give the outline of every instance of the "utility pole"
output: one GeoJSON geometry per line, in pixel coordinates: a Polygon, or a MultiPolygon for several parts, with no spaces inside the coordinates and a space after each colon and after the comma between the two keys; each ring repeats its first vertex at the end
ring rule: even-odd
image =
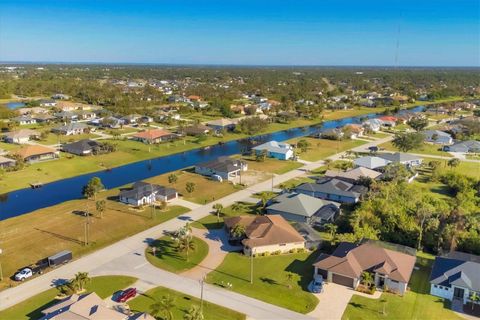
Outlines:
{"type": "Polygon", "coordinates": [[[153,192],[153,186],[150,182],[149,186],[150,184],[151,195],[150,193],[151,205],[151,218],[154,219],[155,215],[155,203],[154,205],[155,200],[155,196],[153,192]],[[153,195],[153,199],[152,197],[153,195]]]}
{"type": "Polygon", "coordinates": [[[253,257],[254,253],[253,252],[253,248],[251,248],[250,253],[250,283],[253,284],[253,257]]]}
{"type": "MultiPolygon", "coordinates": [[[[3,281],[3,272],[1,262],[0,260],[0,281],[3,281]]],[[[3,251],[0,247],[0,256],[3,252],[3,251]]]]}
{"type": "Polygon", "coordinates": [[[273,193],[274,183],[274,173],[272,173],[271,184],[271,190],[273,193]]]}
{"type": "Polygon", "coordinates": [[[206,274],[205,274],[201,277],[200,281],[201,289],[201,295],[200,308],[200,312],[203,316],[203,299],[204,285],[205,277],[206,279],[206,274]]]}
{"type": "Polygon", "coordinates": [[[88,205],[86,208],[85,215],[85,219],[86,217],[84,228],[85,226],[85,231],[84,229],[85,235],[85,241],[84,245],[87,246],[89,243],[89,232],[90,216],[88,208],[88,205]]]}

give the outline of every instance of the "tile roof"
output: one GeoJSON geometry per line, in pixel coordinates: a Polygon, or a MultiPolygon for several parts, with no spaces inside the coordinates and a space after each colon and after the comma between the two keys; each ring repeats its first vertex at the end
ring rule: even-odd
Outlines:
{"type": "Polygon", "coordinates": [[[51,153],[57,153],[59,152],[55,149],[49,147],[38,145],[27,145],[19,149],[14,152],[19,155],[24,159],[35,155],[39,155],[51,153]]]}
{"type": "Polygon", "coordinates": [[[369,169],[365,167],[356,167],[358,168],[351,169],[344,172],[343,171],[339,171],[327,170],[325,174],[326,177],[337,178],[341,179],[342,178],[348,179],[351,180],[359,180],[361,176],[362,177],[367,177],[373,179],[375,179],[381,175],[381,173],[377,171],[369,169]]]}
{"type": "Polygon", "coordinates": [[[150,129],[152,130],[148,130],[136,133],[137,134],[132,135],[133,137],[143,139],[153,140],[166,136],[174,135],[170,131],[161,129],[150,129]]]}

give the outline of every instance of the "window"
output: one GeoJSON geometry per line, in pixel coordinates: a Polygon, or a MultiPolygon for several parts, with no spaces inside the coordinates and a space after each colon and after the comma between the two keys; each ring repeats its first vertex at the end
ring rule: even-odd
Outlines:
{"type": "Polygon", "coordinates": [[[279,244],[279,246],[286,246],[286,244],[284,242],[283,244],[279,244]]]}
{"type": "Polygon", "coordinates": [[[395,280],[390,279],[390,282],[397,284],[400,282],[395,280]]]}

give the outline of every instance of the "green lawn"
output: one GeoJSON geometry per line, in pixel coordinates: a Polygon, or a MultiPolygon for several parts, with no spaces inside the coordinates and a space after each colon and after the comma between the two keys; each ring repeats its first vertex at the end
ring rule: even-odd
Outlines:
{"type": "MultiPolygon", "coordinates": [[[[55,302],[55,298],[59,292],[56,288],[51,288],[20,303],[2,311],[0,311],[0,319],[10,319],[15,320],[32,319],[38,319],[42,316],[40,311],[56,303],[55,302]]],[[[98,277],[93,277],[86,287],[87,292],[95,292],[102,298],[107,298],[115,292],[131,285],[136,281],[136,278],[124,276],[102,276],[98,277]]]]}
{"type": "Polygon", "coordinates": [[[273,304],[301,313],[307,313],[313,310],[318,303],[317,298],[307,291],[307,287],[312,278],[313,270],[312,264],[317,254],[303,253],[264,257],[257,257],[253,259],[254,279],[252,285],[250,282],[250,258],[238,253],[229,253],[221,265],[214,271],[208,274],[207,278],[207,282],[221,286],[227,283],[231,283],[233,291],[273,304]],[[293,272],[297,278],[293,280],[289,289],[286,277],[287,272],[293,272]]]}
{"type": "Polygon", "coordinates": [[[205,217],[197,221],[193,222],[192,226],[198,228],[215,229],[219,229],[223,227],[223,222],[224,218],[243,215],[252,214],[256,214],[257,212],[255,204],[249,203],[239,202],[241,206],[240,210],[234,211],[231,206],[224,208],[219,216],[219,222],[216,214],[212,213],[205,217]]]}
{"type": "Polygon", "coordinates": [[[355,295],[352,298],[343,315],[342,319],[349,320],[396,319],[400,320],[407,319],[439,319],[443,320],[450,319],[462,319],[450,310],[448,303],[444,302],[441,298],[429,295],[430,286],[429,279],[431,268],[432,258],[422,254],[422,258],[416,259],[420,270],[414,270],[409,284],[410,290],[403,297],[393,294],[387,293],[383,293],[380,299],[372,299],[355,295]],[[386,314],[383,314],[384,303],[385,309],[386,314]]]}
{"type": "Polygon", "coordinates": [[[366,141],[358,140],[336,140],[320,139],[305,137],[300,138],[296,138],[288,141],[289,143],[296,144],[300,140],[307,140],[310,144],[309,149],[305,152],[298,152],[301,150],[297,150],[299,155],[300,159],[308,161],[317,161],[323,159],[340,152],[345,151],[350,149],[367,143],[366,141]]]}
{"type": "MultiPolygon", "coordinates": [[[[442,147],[440,145],[430,144],[424,143],[420,148],[411,150],[407,153],[412,153],[430,155],[452,157],[452,155],[448,153],[441,150],[442,147]]],[[[395,148],[391,142],[385,142],[387,143],[380,144],[379,147],[384,149],[388,151],[393,151],[397,152],[399,151],[396,147],[395,148]]]]}
{"type": "MultiPolygon", "coordinates": [[[[172,309],[173,319],[183,319],[186,312],[194,305],[200,307],[200,301],[199,299],[189,295],[163,287],[158,287],[148,291],[145,293],[138,296],[134,299],[128,302],[131,310],[135,312],[150,312],[150,306],[157,301],[168,295],[173,298],[175,307],[172,309]]],[[[206,301],[203,301],[203,311],[204,319],[209,320],[238,320],[245,319],[245,315],[237,312],[206,301]]]]}
{"type": "Polygon", "coordinates": [[[257,171],[268,172],[278,174],[282,174],[295,169],[302,167],[304,164],[295,161],[285,160],[281,160],[270,158],[268,158],[263,161],[257,161],[252,157],[243,157],[244,160],[247,161],[248,167],[249,170],[253,170],[257,171]]]}
{"type": "Polygon", "coordinates": [[[156,246],[156,254],[153,256],[151,247],[147,248],[145,254],[148,261],[155,266],[168,271],[178,273],[188,270],[198,265],[208,254],[208,244],[202,240],[196,237],[193,237],[193,242],[195,247],[193,251],[190,249],[187,262],[187,252],[178,252],[176,249],[176,245],[173,239],[169,236],[165,236],[154,241],[153,246],[156,246]]]}
{"type": "Polygon", "coordinates": [[[447,162],[448,164],[448,160],[444,159],[438,159],[425,157],[423,161],[425,163],[427,163],[431,161],[440,161],[441,163],[441,173],[444,173],[450,170],[469,176],[476,178],[476,179],[480,179],[480,163],[476,162],[472,162],[460,161],[460,163],[457,167],[453,168],[448,167],[447,162]]]}

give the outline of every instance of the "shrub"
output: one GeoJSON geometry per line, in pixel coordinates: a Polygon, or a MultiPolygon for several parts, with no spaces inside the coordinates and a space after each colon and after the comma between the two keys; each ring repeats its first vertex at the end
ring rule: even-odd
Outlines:
{"type": "Polygon", "coordinates": [[[265,252],[261,255],[265,257],[266,257],[270,256],[270,252],[265,252]]]}
{"type": "Polygon", "coordinates": [[[283,252],[281,250],[277,250],[273,252],[272,255],[279,255],[283,252]]]}
{"type": "Polygon", "coordinates": [[[290,253],[297,253],[297,248],[292,248],[294,249],[290,249],[289,252],[290,253]]]}

